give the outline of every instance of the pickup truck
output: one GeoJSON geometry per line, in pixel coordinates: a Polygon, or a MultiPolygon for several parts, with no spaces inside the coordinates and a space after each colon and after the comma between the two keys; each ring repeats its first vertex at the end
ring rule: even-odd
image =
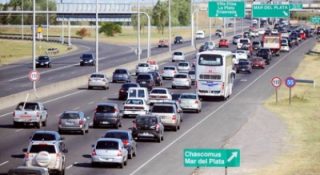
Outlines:
{"type": "Polygon", "coordinates": [[[13,113],[13,124],[16,128],[17,127],[21,124],[30,124],[34,125],[38,128],[40,128],[42,126],[46,126],[47,118],[48,114],[47,110],[42,103],[38,102],[20,102],[13,113]]]}
{"type": "Polygon", "coordinates": [[[279,56],[280,55],[281,43],[281,35],[279,34],[269,34],[271,35],[265,34],[262,39],[263,43],[263,48],[266,48],[271,49],[273,55],[279,56]]]}

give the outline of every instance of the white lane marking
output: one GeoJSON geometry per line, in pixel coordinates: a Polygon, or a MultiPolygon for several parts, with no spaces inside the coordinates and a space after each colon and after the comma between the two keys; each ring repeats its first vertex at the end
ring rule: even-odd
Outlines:
{"type": "Polygon", "coordinates": [[[247,82],[247,79],[240,79],[241,82],[247,82]]]}
{"type": "Polygon", "coordinates": [[[80,107],[76,107],[72,109],[75,110],[75,111],[79,109],[80,109],[80,107]]]}
{"type": "Polygon", "coordinates": [[[73,165],[74,164],[72,164],[68,166],[67,165],[66,170],[70,169],[73,165]]]}
{"type": "Polygon", "coordinates": [[[88,104],[90,105],[95,103],[95,101],[90,101],[88,104]]]}
{"type": "MultiPolygon", "coordinates": [[[[233,101],[241,94],[248,89],[261,78],[266,74],[272,70],[273,68],[284,60],[289,56],[296,50],[302,47],[296,47],[292,52],[286,55],[280,59],[273,65],[271,66],[264,72],[236,94],[230,98],[231,99],[227,101],[221,105],[215,110],[213,111],[198,122],[192,127],[190,128],[185,132],[165,147],[163,149],[148,160],[131,173],[130,174],[130,175],[134,175],[135,174],[152,161],[177,142],[190,132],[196,128],[210,117],[216,113],[227,105],[233,101]]],[[[301,46],[308,42],[303,42],[301,46]]]]}
{"type": "Polygon", "coordinates": [[[10,161],[6,161],[2,163],[1,162],[0,166],[2,166],[8,163],[10,161]]]}
{"type": "Polygon", "coordinates": [[[77,71],[72,71],[71,74],[75,74],[76,72],[77,71]]]}
{"type": "Polygon", "coordinates": [[[23,130],[24,129],[19,129],[15,130],[15,132],[19,132],[23,130]]]}

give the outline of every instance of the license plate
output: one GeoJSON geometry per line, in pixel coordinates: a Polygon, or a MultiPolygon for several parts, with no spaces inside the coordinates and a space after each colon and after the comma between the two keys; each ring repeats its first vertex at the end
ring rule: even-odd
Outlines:
{"type": "Polygon", "coordinates": [[[29,115],[21,115],[21,118],[31,118],[31,116],[29,115]]]}
{"type": "Polygon", "coordinates": [[[245,69],[240,69],[243,71],[245,71],[245,69]]]}
{"type": "Polygon", "coordinates": [[[102,124],[109,124],[109,122],[107,121],[103,121],[102,124]]]}
{"type": "Polygon", "coordinates": [[[146,82],[141,82],[141,84],[146,84],[146,82]]]}
{"type": "Polygon", "coordinates": [[[68,122],[66,122],[65,125],[72,126],[73,124],[74,123],[68,122]]]}

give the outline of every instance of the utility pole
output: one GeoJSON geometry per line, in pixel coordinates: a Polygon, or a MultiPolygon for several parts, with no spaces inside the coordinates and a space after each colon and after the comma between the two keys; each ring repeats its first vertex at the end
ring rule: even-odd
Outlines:
{"type": "Polygon", "coordinates": [[[172,35],[171,37],[172,33],[171,20],[171,0],[169,0],[169,6],[168,4],[169,8],[168,10],[169,12],[169,44],[168,42],[169,46],[169,52],[171,55],[172,50],[171,43],[171,39],[172,35]]]}
{"type": "MultiPolygon", "coordinates": [[[[21,16],[22,14],[21,19],[21,38],[23,41],[24,37],[24,14],[25,13],[22,12],[21,16]]],[[[24,0],[22,0],[21,3],[21,9],[23,12],[24,7],[24,0]]]]}
{"type": "Polygon", "coordinates": [[[47,34],[46,39],[48,42],[49,38],[48,40],[48,35],[49,21],[49,16],[48,11],[49,9],[48,4],[48,0],[46,2],[46,8],[47,14],[46,15],[46,19],[47,23],[46,21],[47,26],[46,31],[47,34]]]}
{"type": "Polygon", "coordinates": [[[191,46],[194,47],[194,19],[193,4],[193,0],[190,0],[190,9],[191,19],[190,17],[191,23],[191,46]]]}
{"type": "Polygon", "coordinates": [[[137,28],[138,36],[138,48],[137,52],[138,56],[138,60],[140,63],[141,57],[141,33],[140,26],[141,28],[140,24],[141,26],[140,22],[141,24],[140,17],[140,0],[137,0],[138,12],[138,17],[137,15],[138,19],[138,24],[137,28]]]}
{"type": "MultiPolygon", "coordinates": [[[[36,8],[36,4],[35,0],[33,0],[33,19],[32,34],[32,49],[33,65],[33,71],[36,71],[36,62],[35,64],[36,56],[36,16],[35,12],[36,8]]],[[[33,81],[33,90],[36,91],[36,81],[33,81]]]]}
{"type": "Polygon", "coordinates": [[[96,43],[96,58],[95,69],[96,73],[99,72],[99,40],[98,42],[99,36],[98,36],[99,34],[99,23],[98,19],[99,21],[98,12],[98,0],[96,0],[96,39],[95,37],[96,43]]]}

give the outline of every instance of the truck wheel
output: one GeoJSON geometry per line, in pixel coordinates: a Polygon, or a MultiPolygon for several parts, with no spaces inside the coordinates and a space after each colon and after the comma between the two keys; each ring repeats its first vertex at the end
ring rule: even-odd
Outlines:
{"type": "Polygon", "coordinates": [[[48,120],[46,120],[42,122],[42,126],[44,126],[45,128],[47,121],[48,120]]]}
{"type": "Polygon", "coordinates": [[[40,129],[42,125],[42,122],[40,120],[37,124],[36,122],[36,128],[40,129]]]}
{"type": "Polygon", "coordinates": [[[13,122],[13,126],[16,128],[20,127],[20,123],[16,122],[13,122]]]}

